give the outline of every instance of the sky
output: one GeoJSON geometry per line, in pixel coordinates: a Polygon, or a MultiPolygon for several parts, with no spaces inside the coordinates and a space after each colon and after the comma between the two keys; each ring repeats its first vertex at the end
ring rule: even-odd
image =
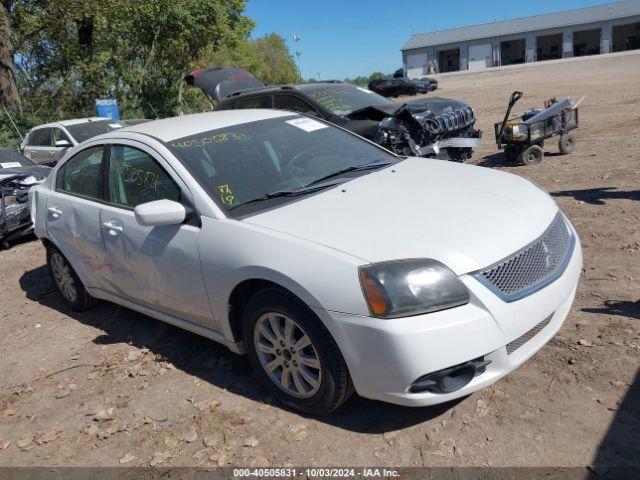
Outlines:
{"type": "Polygon", "coordinates": [[[359,75],[368,76],[375,71],[390,73],[402,66],[401,47],[412,34],[434,31],[595,5],[609,3],[601,0],[495,0],[256,0],[249,0],[245,13],[257,23],[251,37],[255,38],[274,32],[285,38],[293,55],[298,47],[301,51],[300,64],[303,78],[328,79],[354,78],[359,75]],[[298,35],[302,38],[295,46],[292,35],[298,35]]]}

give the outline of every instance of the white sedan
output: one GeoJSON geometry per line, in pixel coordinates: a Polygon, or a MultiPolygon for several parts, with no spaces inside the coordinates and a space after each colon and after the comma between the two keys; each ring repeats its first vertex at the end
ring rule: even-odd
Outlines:
{"type": "Polygon", "coordinates": [[[35,230],[44,243],[52,279],[70,309],[87,309],[98,299],[111,301],[220,342],[234,352],[247,354],[260,380],[283,402],[307,413],[324,414],[337,408],[355,391],[366,397],[409,406],[433,405],[466,395],[492,383],[527,360],[556,334],[571,308],[583,261],[576,231],[547,194],[520,177],[490,169],[422,158],[401,158],[349,132],[316,119],[278,110],[230,110],[159,120],[111,132],[89,140],[64,157],[44,184],[30,191],[35,230]]]}

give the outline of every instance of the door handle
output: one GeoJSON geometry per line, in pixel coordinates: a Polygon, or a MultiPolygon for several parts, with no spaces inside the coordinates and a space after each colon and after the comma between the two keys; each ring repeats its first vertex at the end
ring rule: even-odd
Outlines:
{"type": "Polygon", "coordinates": [[[53,156],[57,153],[54,151],[49,151],[49,155],[51,156],[53,156]]]}
{"type": "Polygon", "coordinates": [[[51,217],[55,219],[59,218],[62,214],[62,212],[57,206],[53,206],[48,208],[48,212],[49,212],[51,217]]]}
{"type": "Polygon", "coordinates": [[[123,227],[117,222],[113,220],[107,222],[103,222],[102,225],[105,229],[107,229],[109,234],[113,236],[117,236],[119,234],[123,232],[123,227]]]}

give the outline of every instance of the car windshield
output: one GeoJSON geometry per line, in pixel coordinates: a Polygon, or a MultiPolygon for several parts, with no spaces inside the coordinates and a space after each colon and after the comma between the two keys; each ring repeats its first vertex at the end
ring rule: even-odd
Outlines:
{"type": "Polygon", "coordinates": [[[0,149],[0,168],[9,168],[31,166],[35,165],[34,162],[15,151],[7,149],[0,149]]]}
{"type": "Polygon", "coordinates": [[[79,143],[101,134],[107,133],[125,126],[125,125],[122,121],[108,119],[110,120],[103,120],[89,121],[81,123],[65,126],[78,143],[79,143]]]}
{"type": "Polygon", "coordinates": [[[213,199],[232,216],[241,215],[287,202],[300,195],[309,194],[366,173],[374,169],[399,161],[397,157],[374,145],[340,129],[314,119],[297,115],[267,119],[204,132],[167,142],[167,146],[186,167],[213,199]]]}
{"type": "Polygon", "coordinates": [[[296,87],[302,91],[318,103],[336,115],[345,116],[355,111],[371,106],[392,106],[396,103],[387,99],[367,89],[348,84],[303,84],[296,87]]]}

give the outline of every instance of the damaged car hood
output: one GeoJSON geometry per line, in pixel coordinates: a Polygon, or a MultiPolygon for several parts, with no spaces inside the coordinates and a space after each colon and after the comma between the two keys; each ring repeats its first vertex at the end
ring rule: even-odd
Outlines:
{"type": "Polygon", "coordinates": [[[35,165],[29,166],[3,168],[0,169],[0,181],[15,177],[22,177],[33,176],[37,181],[44,180],[52,170],[52,168],[44,165],[35,165]]]}
{"type": "Polygon", "coordinates": [[[347,253],[368,262],[375,262],[411,258],[431,258],[441,261],[458,274],[475,271],[501,260],[508,252],[515,252],[542,234],[552,221],[558,210],[551,197],[529,182],[518,176],[484,168],[422,158],[410,158],[395,165],[346,182],[341,186],[278,208],[246,218],[244,222],[301,238],[347,253]]]}

